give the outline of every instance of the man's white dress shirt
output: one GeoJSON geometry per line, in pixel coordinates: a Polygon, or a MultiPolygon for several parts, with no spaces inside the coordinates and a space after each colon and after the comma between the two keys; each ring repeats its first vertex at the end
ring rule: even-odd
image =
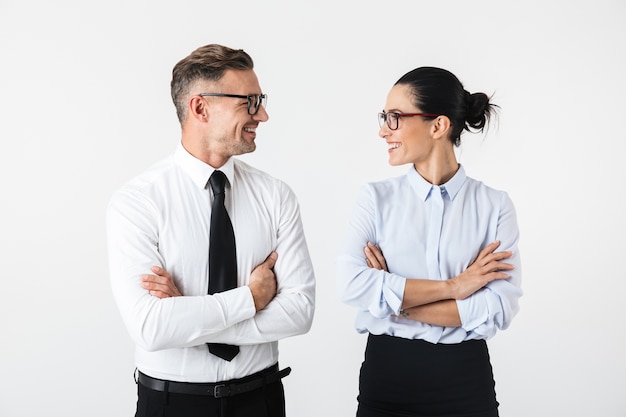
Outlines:
{"type": "Polygon", "coordinates": [[[314,315],[315,278],[302,226],[299,207],[295,194],[285,183],[233,157],[220,170],[227,175],[226,206],[234,227],[237,254],[238,288],[208,296],[208,255],[212,193],[206,184],[214,169],[191,155],[179,144],[174,154],[121,187],[112,197],[107,210],[107,230],[110,274],[113,294],[124,322],[136,346],[136,365],[141,372],[156,378],[188,382],[216,382],[242,377],[271,366],[278,361],[278,339],[308,332],[314,315]],[[274,269],[278,285],[278,295],[257,314],[248,284],[252,270],[264,261],[274,249],[279,255],[274,269]],[[150,274],[152,265],[161,266],[170,273],[183,296],[160,299],[151,295],[141,287],[141,274],[150,274]],[[241,351],[230,363],[208,353],[207,341],[240,345],[241,351]]]}

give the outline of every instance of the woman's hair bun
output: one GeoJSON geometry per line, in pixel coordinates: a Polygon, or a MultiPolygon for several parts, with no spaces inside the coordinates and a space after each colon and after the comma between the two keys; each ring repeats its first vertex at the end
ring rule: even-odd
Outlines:
{"type": "Polygon", "coordinates": [[[474,129],[480,131],[486,126],[491,117],[495,112],[495,105],[490,102],[490,97],[481,92],[471,94],[465,90],[466,108],[466,130],[474,129]]]}

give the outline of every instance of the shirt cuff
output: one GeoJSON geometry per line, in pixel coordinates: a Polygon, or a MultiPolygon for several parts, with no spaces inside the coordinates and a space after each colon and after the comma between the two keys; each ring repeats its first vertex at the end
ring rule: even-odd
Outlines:
{"type": "Polygon", "coordinates": [[[383,318],[393,314],[398,315],[402,307],[402,303],[403,299],[406,282],[406,278],[394,274],[390,274],[385,277],[383,284],[381,304],[380,307],[381,318],[383,318]]]}
{"type": "Polygon", "coordinates": [[[484,288],[469,297],[462,300],[456,300],[462,328],[468,332],[471,332],[483,324],[488,321],[488,315],[487,302],[484,288]]]}
{"type": "Polygon", "coordinates": [[[256,310],[251,292],[248,286],[242,286],[231,290],[216,294],[214,296],[218,297],[223,305],[226,314],[225,321],[226,328],[230,327],[240,322],[251,318],[255,316],[256,310]]]}

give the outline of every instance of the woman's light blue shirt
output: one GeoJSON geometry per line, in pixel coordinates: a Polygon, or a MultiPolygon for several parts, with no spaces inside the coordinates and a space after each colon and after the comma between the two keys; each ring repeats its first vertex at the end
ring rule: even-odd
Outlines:
{"type": "Polygon", "coordinates": [[[456,343],[471,339],[489,339],[500,329],[506,329],[519,309],[519,299],[522,295],[520,258],[518,249],[519,233],[514,206],[507,193],[492,188],[467,176],[462,165],[451,180],[440,186],[434,186],[422,178],[411,165],[409,172],[403,176],[366,184],[359,192],[343,245],[338,258],[337,283],[340,300],[358,309],[355,326],[360,333],[386,334],[412,339],[418,338],[434,343],[456,343]],[[514,256],[505,261],[515,266],[508,279],[494,281],[464,300],[456,300],[462,324],[461,327],[442,327],[397,317],[401,308],[406,279],[416,278],[445,280],[457,276],[469,266],[485,246],[498,239],[501,243],[497,251],[511,250],[514,256]],[[382,249],[389,272],[382,271],[367,267],[363,250],[368,242],[376,243],[382,249]]]}

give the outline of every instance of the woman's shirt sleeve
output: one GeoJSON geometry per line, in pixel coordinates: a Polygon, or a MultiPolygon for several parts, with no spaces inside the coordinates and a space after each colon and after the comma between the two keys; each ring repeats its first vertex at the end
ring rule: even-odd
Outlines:
{"type": "Polygon", "coordinates": [[[499,215],[493,219],[495,230],[495,239],[501,242],[497,251],[512,251],[512,256],[503,262],[514,264],[514,269],[506,272],[511,276],[505,280],[495,280],[479,291],[464,300],[457,300],[458,307],[463,329],[468,332],[468,336],[473,333],[481,338],[489,338],[495,335],[496,331],[508,328],[512,320],[519,310],[519,300],[523,293],[521,287],[521,263],[518,245],[520,238],[515,209],[512,201],[506,193],[501,194],[499,215]]]}
{"type": "Polygon", "coordinates": [[[384,318],[394,314],[398,314],[401,308],[406,279],[402,276],[368,267],[365,260],[364,249],[368,242],[377,242],[376,227],[377,209],[373,192],[369,186],[365,185],[359,191],[347,229],[337,262],[337,291],[341,301],[362,311],[367,311],[376,318],[384,318]]]}

